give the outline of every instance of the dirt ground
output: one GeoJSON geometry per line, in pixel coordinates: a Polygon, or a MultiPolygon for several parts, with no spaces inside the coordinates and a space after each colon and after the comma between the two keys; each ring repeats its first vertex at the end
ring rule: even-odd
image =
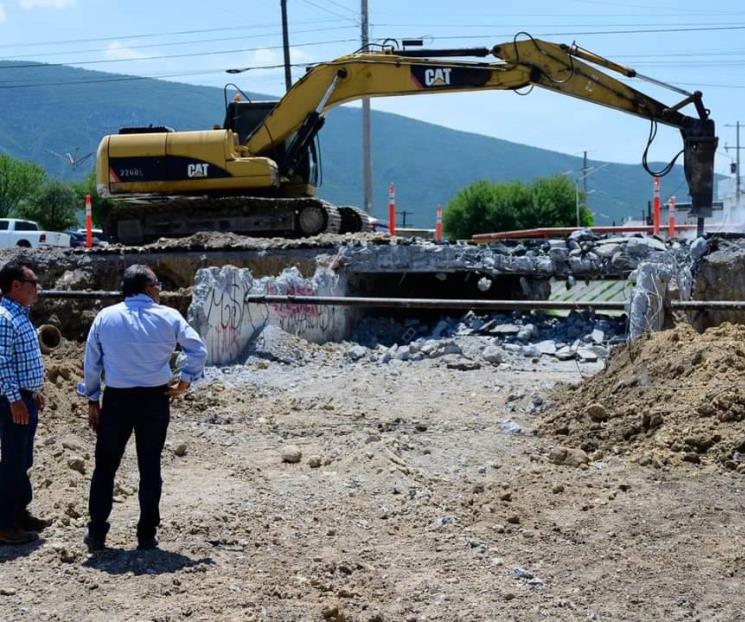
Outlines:
{"type": "MultiPolygon", "coordinates": [[[[94,438],[86,427],[84,403],[72,393],[80,375],[81,347],[68,343],[47,359],[49,407],[42,417],[33,474],[36,512],[55,521],[36,545],[0,548],[0,621],[288,621],[685,620],[745,620],[745,521],[741,474],[731,453],[699,451],[675,433],[682,446],[650,441],[675,423],[675,431],[703,418],[699,408],[711,402],[714,411],[703,417],[708,430],[726,409],[720,409],[701,383],[686,389],[690,402],[667,408],[676,398],[668,387],[639,395],[640,382],[612,390],[640,360],[622,352],[612,357],[609,369],[594,376],[603,364],[522,358],[500,365],[453,365],[449,357],[382,364],[350,360],[344,345],[310,346],[302,365],[258,359],[244,366],[215,370],[174,407],[164,464],[161,551],[136,552],[137,476],[131,445],[120,469],[108,551],[89,557],[82,543],[94,438]],[[618,441],[616,422],[632,420],[641,429],[618,441]],[[607,416],[590,416],[588,409],[600,400],[607,416]],[[661,415],[664,422],[641,426],[646,415],[661,415]],[[552,388],[559,383],[582,383],[581,389],[552,388]],[[695,452],[701,460],[681,458],[695,452]]],[[[727,367],[717,343],[724,343],[734,365],[743,335],[739,332],[706,342],[711,381],[736,382],[740,367],[727,367]]],[[[700,337],[685,330],[654,336],[656,352],[680,352],[687,367],[675,377],[685,386],[700,337]]],[[[722,438],[733,439],[742,422],[724,417],[722,438]]],[[[640,343],[639,351],[648,368],[655,363],[655,351],[640,343]]],[[[659,387],[660,375],[646,372],[643,387],[659,387]]]]}

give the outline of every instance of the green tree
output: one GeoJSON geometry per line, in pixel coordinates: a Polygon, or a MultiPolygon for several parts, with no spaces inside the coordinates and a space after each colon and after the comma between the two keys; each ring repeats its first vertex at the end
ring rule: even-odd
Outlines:
{"type": "MultiPolygon", "coordinates": [[[[448,204],[443,216],[443,226],[448,237],[460,239],[470,238],[473,234],[529,228],[571,226],[576,225],[576,189],[574,183],[563,175],[537,179],[527,184],[519,181],[502,183],[478,181],[461,190],[448,204]]],[[[592,225],[592,213],[583,205],[580,209],[580,221],[583,226],[592,225]]],[[[584,195],[580,191],[578,200],[583,203],[584,195]]]]}
{"type": "Polygon", "coordinates": [[[46,172],[36,164],[14,159],[6,155],[0,155],[0,217],[5,217],[16,211],[19,207],[33,203],[41,191],[46,180],[46,172]]]}
{"type": "Polygon", "coordinates": [[[84,208],[84,199],[86,194],[90,194],[92,198],[92,213],[94,225],[101,228],[112,208],[112,202],[99,196],[96,190],[96,183],[95,170],[91,170],[89,174],[81,181],[73,183],[72,186],[79,198],[80,206],[84,208]]]}
{"type": "Polygon", "coordinates": [[[71,187],[61,181],[53,180],[47,183],[33,202],[25,202],[21,204],[14,210],[13,215],[37,221],[42,229],[56,231],[60,231],[78,225],[76,211],[79,210],[79,201],[77,195],[71,187]]]}

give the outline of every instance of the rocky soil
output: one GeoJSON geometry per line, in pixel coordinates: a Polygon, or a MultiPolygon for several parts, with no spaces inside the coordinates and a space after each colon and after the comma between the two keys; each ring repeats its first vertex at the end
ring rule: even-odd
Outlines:
{"type": "Polygon", "coordinates": [[[745,326],[725,323],[699,334],[686,324],[669,331],[648,335],[637,341],[614,350],[605,370],[588,382],[559,389],[551,395],[552,405],[547,405],[545,421],[538,429],[569,445],[580,448],[597,459],[610,455],[623,455],[643,465],[678,465],[682,462],[714,464],[745,473],[745,431],[742,422],[745,417],[745,326]]]}
{"type": "Polygon", "coordinates": [[[268,334],[243,365],[210,370],[185,398],[175,403],[164,463],[161,551],[135,552],[138,483],[132,446],[120,469],[108,551],[90,557],[82,544],[94,437],[86,428],[85,405],[73,393],[81,372],[81,346],[67,342],[47,359],[49,407],[42,416],[33,472],[36,512],[55,521],[34,546],[0,548],[0,620],[111,621],[272,621],[703,620],[745,620],[742,483],[733,443],[742,411],[736,379],[745,360],[742,329],[726,326],[699,336],[682,327],[614,352],[604,372],[601,354],[613,343],[613,320],[514,318],[468,318],[464,321],[443,320],[444,325],[400,324],[381,319],[363,326],[355,342],[318,346],[284,335],[268,334]],[[546,340],[575,353],[568,360],[533,349],[546,340]],[[594,347],[599,358],[595,363],[576,352],[594,347]],[[625,440],[620,432],[632,426],[641,428],[625,440]],[[513,324],[506,337],[496,327],[513,324]],[[722,438],[703,450],[715,434],[722,438]]]}

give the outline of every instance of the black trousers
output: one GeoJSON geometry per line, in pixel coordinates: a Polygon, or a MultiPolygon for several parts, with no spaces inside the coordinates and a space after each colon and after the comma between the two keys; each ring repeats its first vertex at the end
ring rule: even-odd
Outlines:
{"type": "Polygon", "coordinates": [[[24,425],[13,423],[8,400],[0,395],[0,529],[7,529],[15,527],[18,516],[31,502],[33,494],[28,472],[33,463],[33,453],[34,439],[38,420],[37,409],[30,391],[22,390],[21,395],[29,414],[29,423],[24,425]]]}
{"type": "Polygon", "coordinates": [[[160,522],[159,506],[162,486],[160,462],[170,417],[169,401],[166,385],[158,387],[121,389],[105,388],[98,429],[95,456],[95,467],[91,483],[89,506],[89,534],[97,538],[105,538],[109,528],[108,520],[112,509],[114,480],[128,441],[133,431],[135,435],[137,458],[140,477],[139,494],[140,516],[137,528],[138,540],[154,537],[160,522]]]}

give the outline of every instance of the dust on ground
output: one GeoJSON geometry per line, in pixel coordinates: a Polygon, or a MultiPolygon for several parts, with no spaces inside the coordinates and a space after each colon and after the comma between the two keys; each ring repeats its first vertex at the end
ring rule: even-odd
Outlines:
{"type": "MultiPolygon", "coordinates": [[[[653,336],[635,347],[634,360],[644,362],[649,385],[633,384],[623,350],[613,357],[608,371],[592,376],[602,365],[515,356],[508,363],[454,366],[448,357],[382,363],[350,359],[350,344],[309,345],[301,365],[267,358],[209,372],[184,400],[175,403],[164,464],[162,551],[136,552],[137,476],[131,443],[119,473],[108,552],[88,557],[82,544],[94,437],[86,427],[85,403],[73,395],[81,370],[81,347],[69,342],[47,359],[49,407],[41,419],[33,474],[36,512],[55,521],[37,545],[0,548],[0,620],[111,621],[281,621],[692,620],[745,620],[742,476],[715,464],[671,461],[656,468],[632,462],[624,452],[608,451],[574,467],[550,461],[558,439],[548,432],[564,411],[571,430],[560,442],[570,446],[576,414],[584,404],[602,398],[608,412],[622,412],[633,403],[650,411],[654,392],[670,411],[649,438],[662,434],[674,420],[676,391],[663,389],[656,367],[677,358],[679,385],[695,407],[704,402],[705,391],[684,388],[706,369],[712,377],[736,376],[727,368],[742,359],[734,350],[741,329],[723,327],[721,335],[707,333],[699,341],[685,329],[653,336]],[[571,407],[551,406],[539,412],[554,384],[580,381],[582,388],[568,394],[571,407]],[[612,391],[628,375],[629,387],[612,391]],[[695,353],[706,346],[702,362],[695,353]]],[[[455,338],[465,352],[484,337],[470,335],[455,338]]],[[[695,422],[716,422],[721,409],[695,422]]],[[[612,429],[614,416],[598,425],[612,429]]]]}

